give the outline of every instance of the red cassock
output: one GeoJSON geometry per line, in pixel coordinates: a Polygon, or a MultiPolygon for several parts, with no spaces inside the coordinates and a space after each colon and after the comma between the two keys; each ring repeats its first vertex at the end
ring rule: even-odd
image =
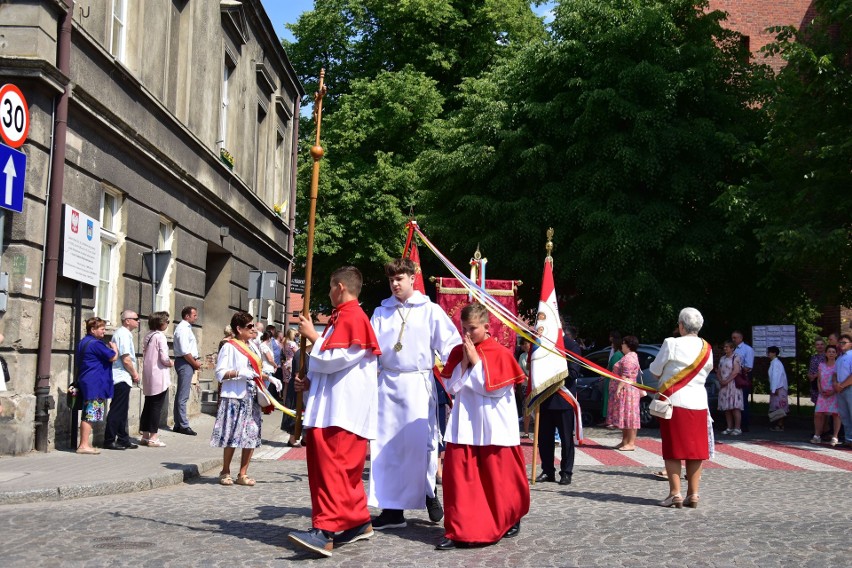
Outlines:
{"type": "Polygon", "coordinates": [[[367,501],[362,479],[367,450],[368,440],[338,427],[306,429],[308,476],[312,508],[312,526],[322,530],[336,532],[353,528],[369,521],[371,517],[367,508],[367,501]]]}
{"type": "MultiPolygon", "coordinates": [[[[497,438],[503,445],[492,444],[484,445],[463,444],[447,441],[443,475],[444,480],[445,536],[453,541],[468,543],[493,543],[501,539],[508,530],[529,512],[530,496],[525,463],[521,446],[517,443],[505,445],[509,440],[497,438]]],[[[513,397],[514,385],[525,376],[511,353],[490,337],[475,346],[482,363],[484,389],[491,392],[507,388],[512,400],[494,404],[495,399],[463,391],[457,395],[457,404],[482,404],[490,408],[503,408],[512,415],[507,422],[517,425],[517,413],[513,397]]],[[[453,350],[442,373],[445,378],[450,378],[461,359],[462,345],[453,350]]]]}
{"type": "Polygon", "coordinates": [[[500,540],[510,528],[529,512],[530,496],[525,464],[521,446],[478,446],[447,443],[443,473],[444,478],[445,536],[453,541],[471,543],[492,543],[500,540]]]}
{"type": "MultiPolygon", "coordinates": [[[[312,508],[312,524],[314,528],[334,532],[346,530],[368,522],[371,518],[367,506],[367,500],[362,478],[368,444],[367,438],[335,425],[330,424],[323,427],[309,427],[305,429],[307,465],[312,508]]],[[[378,356],[381,352],[368,318],[356,300],[340,304],[333,312],[329,327],[330,332],[324,340],[320,350],[342,349],[348,350],[356,346],[378,356]]],[[[345,371],[345,379],[363,380],[356,365],[345,371]]],[[[353,400],[350,405],[364,405],[364,400],[353,400]]],[[[364,413],[369,412],[365,406],[364,413]]]]}

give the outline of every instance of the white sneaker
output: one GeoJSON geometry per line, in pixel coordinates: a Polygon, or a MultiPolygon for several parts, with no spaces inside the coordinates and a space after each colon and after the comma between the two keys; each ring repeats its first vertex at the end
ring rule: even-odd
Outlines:
{"type": "Polygon", "coordinates": [[[733,429],[730,433],[730,435],[735,436],[740,436],[742,433],[741,429],[733,429]]]}
{"type": "Polygon", "coordinates": [[[733,431],[733,429],[728,428],[730,429],[726,429],[721,433],[724,435],[728,435],[732,433],[733,431]]]}
{"type": "Polygon", "coordinates": [[[815,435],[810,439],[810,443],[815,444],[821,444],[821,437],[817,435],[815,435]]]}
{"type": "Polygon", "coordinates": [[[834,447],[838,445],[839,443],[839,442],[838,438],[834,437],[832,437],[830,442],[830,446],[834,447]]]}

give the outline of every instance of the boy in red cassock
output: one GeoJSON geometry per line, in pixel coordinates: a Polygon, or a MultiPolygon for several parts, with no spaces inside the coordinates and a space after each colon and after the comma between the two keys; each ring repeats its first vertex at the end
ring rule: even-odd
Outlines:
{"type": "Polygon", "coordinates": [[[448,391],[456,397],[445,435],[446,451],[443,475],[445,518],[445,536],[437,546],[438,551],[471,544],[488,544],[519,534],[521,518],[529,512],[530,496],[525,463],[520,444],[517,409],[515,399],[515,385],[523,381],[526,376],[512,354],[489,335],[488,312],[482,304],[469,304],[462,311],[463,344],[454,348],[442,372],[448,391]]]}
{"type": "Polygon", "coordinates": [[[299,332],[312,343],[306,380],[296,379],[294,386],[297,391],[307,391],[303,421],[307,445],[307,464],[312,506],[312,527],[309,531],[291,532],[287,537],[298,546],[324,556],[331,556],[334,546],[372,537],[373,533],[362,476],[366,457],[368,440],[375,439],[377,428],[377,357],[381,352],[368,318],[357,302],[363,279],[355,267],[342,267],[331,275],[329,296],[334,307],[329,324],[322,337],[318,334],[310,320],[300,317],[299,332]]]}

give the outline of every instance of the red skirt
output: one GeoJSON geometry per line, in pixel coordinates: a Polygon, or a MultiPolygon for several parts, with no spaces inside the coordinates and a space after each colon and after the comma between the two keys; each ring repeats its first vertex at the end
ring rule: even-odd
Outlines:
{"type": "Polygon", "coordinates": [[[312,509],[312,524],[314,528],[335,532],[346,530],[370,521],[370,514],[367,508],[367,500],[362,478],[367,449],[367,440],[339,427],[307,428],[305,432],[307,444],[306,453],[312,509]]]}
{"type": "Polygon", "coordinates": [[[672,418],[668,420],[660,419],[660,430],[663,458],[667,460],[709,460],[709,451],[707,410],[691,410],[674,406],[672,418]]]}
{"type": "Polygon", "coordinates": [[[530,494],[523,454],[520,446],[476,446],[447,443],[443,472],[444,505],[445,509],[445,536],[453,541],[469,543],[493,543],[499,541],[508,530],[530,511],[530,494]]]}

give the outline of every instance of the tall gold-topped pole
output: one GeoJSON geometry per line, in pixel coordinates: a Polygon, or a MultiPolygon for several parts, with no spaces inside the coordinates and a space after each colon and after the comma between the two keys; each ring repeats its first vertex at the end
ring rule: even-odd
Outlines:
{"type": "MultiPolygon", "coordinates": [[[[320,161],[325,153],[320,143],[320,138],[322,114],[322,102],[327,90],[324,84],[325,71],[323,67],[320,72],[318,89],[315,93],[313,115],[316,125],[315,143],[310,150],[313,161],[307,241],[304,300],[302,314],[306,319],[311,319],[310,306],[312,278],[312,263],[314,243],[315,223],[320,166],[320,161]]],[[[293,437],[297,440],[301,437],[303,403],[303,395],[301,391],[296,395],[296,416],[293,437]]],[[[303,335],[300,341],[299,375],[303,380],[306,375],[306,339],[303,335]]]]}

